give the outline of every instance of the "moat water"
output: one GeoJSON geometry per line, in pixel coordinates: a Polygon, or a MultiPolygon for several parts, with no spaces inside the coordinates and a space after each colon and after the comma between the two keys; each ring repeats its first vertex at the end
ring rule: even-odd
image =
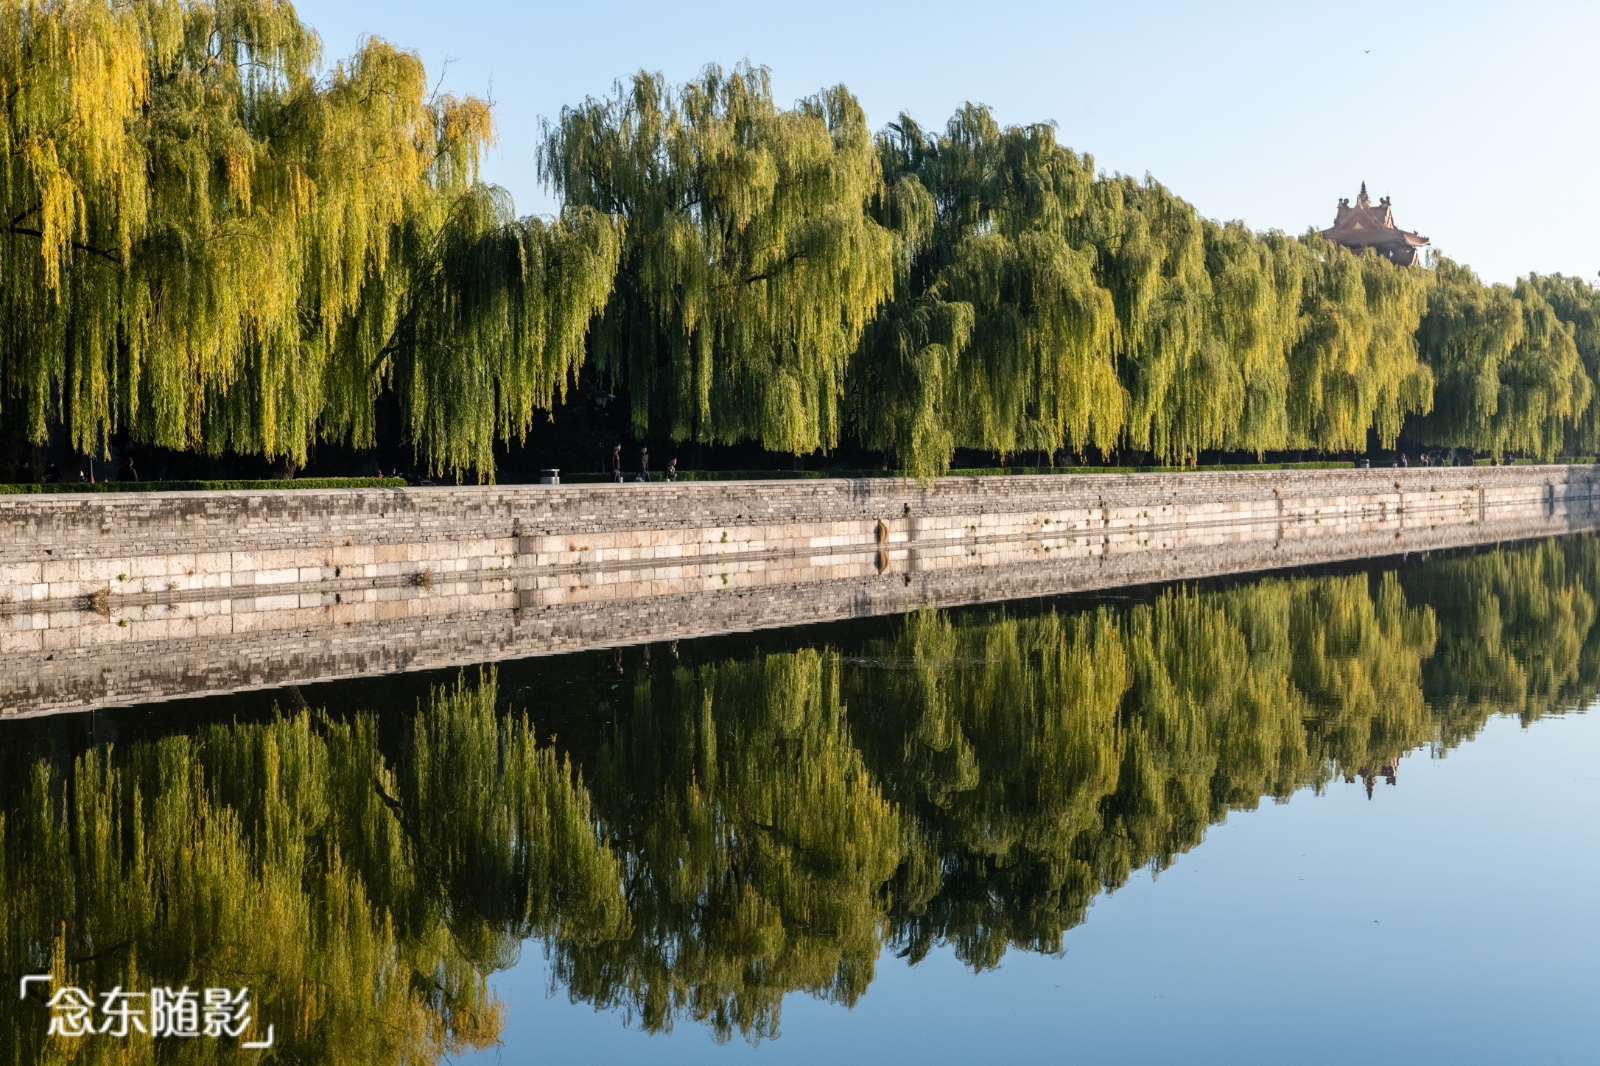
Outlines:
{"type": "Polygon", "coordinates": [[[656,645],[0,723],[0,974],[49,976],[0,1002],[0,1064],[77,1061],[350,1063],[1064,1061],[1102,1062],[1593,1061],[1600,1034],[1600,714],[1600,538],[1582,536],[1493,549],[656,645]],[[249,1023],[239,1036],[52,1035],[52,989],[133,990],[248,988],[249,1023]]]}

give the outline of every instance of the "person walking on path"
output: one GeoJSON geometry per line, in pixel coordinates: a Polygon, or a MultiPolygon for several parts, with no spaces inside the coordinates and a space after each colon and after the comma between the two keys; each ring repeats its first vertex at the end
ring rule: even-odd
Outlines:
{"type": "Polygon", "coordinates": [[[621,450],[623,446],[619,443],[614,446],[612,454],[612,463],[614,479],[615,483],[622,483],[623,481],[621,450]]]}
{"type": "Polygon", "coordinates": [[[642,446],[640,452],[640,480],[647,482],[650,480],[649,469],[649,454],[647,446],[642,446]]]}
{"type": "Polygon", "coordinates": [[[666,470],[666,474],[668,482],[675,482],[677,478],[677,459],[674,457],[669,460],[666,470]]]}

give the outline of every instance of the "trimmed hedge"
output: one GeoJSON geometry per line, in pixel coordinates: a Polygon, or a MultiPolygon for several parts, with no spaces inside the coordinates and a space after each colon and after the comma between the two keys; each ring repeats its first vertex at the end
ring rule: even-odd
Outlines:
{"type": "MultiPolygon", "coordinates": [[[[1570,465],[1593,464],[1597,461],[1595,456],[1561,456],[1553,460],[1551,464],[1543,464],[1541,460],[1520,458],[1509,461],[1509,465],[1570,465]]],[[[1474,464],[1480,466],[1493,465],[1492,460],[1486,459],[1478,459],[1474,464]]]]}
{"type": "Polygon", "coordinates": [[[1208,464],[1195,467],[1187,466],[1097,466],[979,468],[953,469],[948,473],[952,476],[1000,476],[1013,475],[1174,473],[1193,473],[1235,471],[1263,471],[1309,469],[1351,469],[1356,465],[1350,460],[1247,464],[1208,464]]]}
{"type": "MultiPolygon", "coordinates": [[[[404,478],[305,478],[289,480],[191,480],[42,484],[0,484],[0,495],[15,494],[181,491],[244,491],[314,489],[403,488],[408,484],[404,478]]],[[[943,476],[1003,476],[1075,474],[1190,473],[1227,471],[1348,469],[1356,465],[1348,460],[1249,464],[1219,464],[1194,467],[1152,466],[1000,467],[953,469],[943,476]]],[[[897,478],[907,476],[896,470],[866,469],[814,470],[679,470],[679,482],[705,482],[759,480],[796,480],[837,478],[897,478]]],[[[611,483],[612,474],[583,472],[562,475],[564,485],[611,483]]],[[[1596,462],[1596,456],[1557,457],[1556,464],[1588,464],[1596,462]]],[[[666,482],[664,472],[654,471],[651,482],[666,482]]],[[[1533,465],[1536,460],[1516,459],[1512,465],[1533,465]]],[[[625,471],[625,482],[636,482],[637,474],[625,471]]],[[[1488,459],[1477,459],[1476,466],[1491,465],[1488,459]]]]}
{"type": "Polygon", "coordinates": [[[402,488],[408,483],[402,478],[308,478],[288,480],[179,480],[127,482],[113,481],[92,483],[74,482],[50,484],[0,484],[0,494],[39,494],[176,491],[235,491],[370,488],[402,488]]]}
{"type": "MultiPolygon", "coordinates": [[[[1195,467],[1161,466],[1105,466],[956,468],[938,476],[947,477],[1094,474],[1181,473],[1228,471],[1313,469],[1351,469],[1355,464],[1350,460],[1264,464],[1220,464],[1195,467]]],[[[866,469],[796,470],[679,470],[678,481],[784,480],[836,478],[898,478],[911,476],[897,470],[866,469]]],[[[561,475],[564,484],[611,483],[613,475],[605,473],[581,472],[561,475]]],[[[638,480],[637,472],[624,470],[624,483],[632,483],[638,480]]],[[[652,471],[651,482],[666,481],[664,472],[652,471]]]]}

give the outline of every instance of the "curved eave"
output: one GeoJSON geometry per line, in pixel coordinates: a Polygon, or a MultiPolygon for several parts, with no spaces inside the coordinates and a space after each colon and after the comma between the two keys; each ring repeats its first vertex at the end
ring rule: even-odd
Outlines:
{"type": "Polygon", "coordinates": [[[1429,238],[1413,232],[1394,230],[1348,230],[1328,229],[1319,232],[1322,237],[1333,242],[1346,246],[1373,247],[1400,244],[1415,248],[1426,246],[1430,244],[1429,238]]]}

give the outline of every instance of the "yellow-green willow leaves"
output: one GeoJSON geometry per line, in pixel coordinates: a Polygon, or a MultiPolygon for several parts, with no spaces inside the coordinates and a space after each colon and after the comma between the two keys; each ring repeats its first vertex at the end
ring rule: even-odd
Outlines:
{"type": "Polygon", "coordinates": [[[868,773],[845,725],[837,662],[811,651],[708,666],[644,680],[635,688],[632,715],[598,754],[594,783],[596,809],[619,854],[626,855],[624,891],[632,909],[633,929],[625,939],[558,944],[553,969],[572,996],[620,1010],[650,1032],[669,1029],[679,1016],[703,1023],[721,1040],[736,1031],[753,1040],[777,1035],[782,997],[796,989],[852,1006],[870,983],[883,932],[883,887],[898,868],[903,840],[899,816],[868,773]]]}
{"type": "Polygon", "coordinates": [[[1586,310],[1575,298],[1583,291],[1533,279],[1519,281],[1515,288],[1484,285],[1470,270],[1441,258],[1417,337],[1436,377],[1435,411],[1421,423],[1416,434],[1423,444],[1467,447],[1499,458],[1510,452],[1549,460],[1563,447],[1577,422],[1589,407],[1594,386],[1575,342],[1573,330],[1541,294],[1541,288],[1550,288],[1570,315],[1586,310]]]}
{"type": "Polygon", "coordinates": [[[486,433],[509,439],[525,429],[534,406],[548,406],[574,371],[589,318],[604,300],[617,256],[617,225],[589,219],[517,223],[503,198],[476,187],[478,155],[493,135],[487,102],[432,94],[417,55],[369,37],[356,55],[321,73],[318,40],[287,3],[264,0],[112,2],[108,0],[0,1],[0,417],[21,423],[36,442],[59,424],[76,450],[99,452],[112,431],[170,448],[285,456],[301,462],[318,436],[371,445],[374,400],[393,374],[410,390],[412,440],[435,468],[490,470],[486,433]]]}
{"type": "Polygon", "coordinates": [[[1001,128],[986,109],[969,105],[953,116],[942,136],[927,135],[906,115],[878,138],[887,189],[876,212],[900,240],[902,252],[893,301],[869,328],[857,354],[850,387],[851,416],[863,443],[893,453],[903,468],[923,475],[946,470],[956,446],[999,452],[1110,449],[1122,427],[1126,397],[1113,364],[1114,306],[1093,275],[1094,257],[1069,241],[1070,226],[1087,206],[1093,162],[1057,144],[1050,125],[1001,128]]]}
{"type": "Polygon", "coordinates": [[[1302,239],[1312,258],[1308,279],[1305,332],[1290,356],[1289,418],[1292,447],[1364,451],[1371,431],[1382,448],[1394,447],[1408,413],[1426,414],[1432,405],[1432,375],[1427,365],[1419,361],[1415,335],[1423,311],[1429,277],[1426,272],[1397,267],[1370,252],[1357,256],[1312,234],[1302,239]]]}
{"type": "Polygon", "coordinates": [[[955,623],[930,611],[910,621],[897,641],[872,647],[846,681],[867,763],[913,818],[915,850],[897,878],[893,914],[896,941],[915,959],[944,942],[974,968],[996,966],[1009,946],[1055,952],[1101,891],[1120,887],[1137,868],[1164,869],[1227,813],[1381,765],[1436,736],[1421,686],[1421,666],[1434,647],[1432,615],[1408,606],[1392,576],[1372,596],[1364,577],[1259,582],[1241,590],[1208,594],[1179,590],[1122,613],[1107,609],[1013,620],[1000,611],[955,623]]]}
{"type": "Polygon", "coordinates": [[[1228,427],[1220,444],[1221,448],[1255,453],[1258,457],[1267,451],[1287,448],[1290,437],[1288,404],[1290,356],[1307,327],[1301,306],[1310,262],[1302,244],[1275,232],[1259,237],[1237,222],[1219,226],[1208,223],[1205,229],[1207,268],[1212,280],[1211,329],[1230,359],[1242,386],[1242,405],[1236,417],[1228,416],[1220,420],[1228,427]]]}
{"type": "MultiPolygon", "coordinates": [[[[523,439],[536,411],[547,411],[562,399],[583,363],[589,324],[608,298],[623,244],[621,222],[588,209],[575,209],[554,222],[514,218],[510,196],[498,188],[477,187],[456,199],[430,245],[404,279],[404,293],[388,345],[380,350],[414,439],[434,470],[492,472],[494,443],[523,439]]],[[[367,374],[370,398],[349,408],[370,418],[382,378],[367,374]]],[[[371,443],[371,425],[350,426],[350,436],[371,443]]]]}
{"type": "MultiPolygon", "coordinates": [[[[617,861],[595,835],[587,795],[570,766],[536,743],[527,720],[496,715],[493,675],[476,686],[438,691],[412,722],[411,741],[399,758],[384,754],[370,713],[342,720],[307,711],[261,724],[210,726],[196,734],[91,750],[60,774],[41,762],[27,783],[9,791],[0,819],[0,967],[8,973],[42,972],[97,992],[165,986],[250,988],[257,1025],[274,1024],[277,1055],[285,1061],[420,1065],[497,1041],[504,1010],[488,989],[487,975],[516,961],[523,940],[534,935],[579,941],[621,936],[628,928],[617,861]]],[[[0,1013],[8,1037],[0,1056],[7,1064],[234,1061],[235,1045],[224,1040],[64,1040],[48,1038],[39,1005],[7,999],[0,1013]]]]}
{"type": "Polygon", "coordinates": [[[1406,582],[1411,596],[1429,605],[1439,618],[1439,649],[1425,665],[1425,685],[1443,726],[1442,740],[1452,743],[1474,734],[1491,713],[1515,713],[1528,723],[1545,714],[1575,709],[1594,698],[1600,665],[1594,650],[1600,635],[1594,625],[1600,586],[1600,543],[1589,539],[1566,543],[1547,541],[1517,551],[1499,551],[1448,562],[1420,571],[1406,582]]]}
{"type": "Polygon", "coordinates": [[[1204,224],[1193,208],[1150,179],[1141,184],[1120,176],[1105,183],[1097,196],[1100,217],[1095,228],[1102,259],[1101,273],[1115,299],[1122,333],[1123,375],[1129,382],[1132,402],[1127,439],[1132,448],[1151,451],[1166,460],[1192,462],[1202,448],[1219,446],[1244,406],[1243,379],[1232,355],[1209,330],[1211,280],[1205,266],[1204,224]]]}
{"type": "Polygon", "coordinates": [[[936,137],[903,115],[878,137],[886,184],[873,209],[900,245],[894,297],[867,330],[850,369],[849,412],[859,443],[891,453],[902,468],[924,475],[944,471],[958,447],[998,453],[1131,449],[1163,462],[1194,463],[1203,451],[1366,450],[1370,432],[1383,447],[1394,446],[1407,416],[1428,411],[1432,378],[1413,341],[1430,275],[1348,252],[1313,235],[1295,239],[1210,222],[1158,182],[1095,174],[1092,160],[1059,145],[1049,125],[1001,128],[986,109],[967,104],[936,137]]]}
{"type": "Polygon", "coordinates": [[[768,449],[796,454],[834,446],[840,437],[839,411],[848,360],[868,322],[891,292],[894,240],[866,211],[884,184],[865,114],[844,87],[828,89],[783,110],[773,100],[766,70],[744,65],[729,71],[709,66],[699,78],[678,88],[644,72],[617,86],[614,97],[567,108],[547,131],[540,171],[570,207],[594,209],[624,219],[627,232],[618,282],[591,341],[598,370],[628,391],[636,433],[707,442],[755,441],[768,449]]]}
{"type": "Polygon", "coordinates": [[[1595,387],[1600,383],[1600,292],[1583,280],[1558,274],[1545,276],[1532,274],[1518,284],[1538,294],[1550,308],[1558,320],[1570,327],[1572,339],[1582,363],[1583,376],[1588,379],[1590,403],[1584,404],[1578,394],[1582,387],[1574,379],[1573,420],[1567,429],[1566,450],[1573,454],[1592,455],[1600,451],[1600,404],[1593,403],[1595,387]]]}
{"type": "Polygon", "coordinates": [[[1157,181],[1096,173],[1093,160],[1060,144],[1050,123],[1002,127],[984,107],[966,104],[935,134],[903,115],[874,138],[860,105],[842,85],[780,108],[763,67],[711,68],[681,87],[644,72],[546,126],[538,166],[563,206],[552,219],[518,218],[505,192],[478,184],[478,157],[495,135],[487,102],[435,94],[417,55],[372,37],[353,56],[324,69],[318,39],[283,0],[0,0],[0,416],[9,439],[103,454],[111,438],[215,455],[228,451],[304,462],[318,440],[367,449],[378,445],[378,410],[398,411],[396,431],[430,472],[493,478],[496,446],[524,442],[535,418],[553,417],[584,369],[625,396],[635,435],[808,453],[851,442],[918,476],[946,471],[960,448],[1000,455],[1109,452],[1191,465],[1205,452],[1360,451],[1399,443],[1548,458],[1563,449],[1600,450],[1600,420],[1591,401],[1600,360],[1595,290],[1559,275],[1488,287],[1454,263],[1413,270],[1324,242],[1211,221],[1157,181]]]}
{"type": "MultiPolygon", "coordinates": [[[[502,1014],[485,978],[515,962],[529,937],[543,942],[554,987],[651,1032],[693,1021],[720,1039],[776,1037],[783,997],[798,990],[849,1006],[864,994],[885,947],[916,961],[945,946],[973,969],[997,965],[1011,948],[1056,953],[1096,899],[1144,869],[1163,871],[1230,813],[1346,778],[1382,776],[1419,745],[1446,754],[1499,712],[1534,718],[1587,705],[1600,691],[1600,539],[1588,537],[1418,562],[1372,574],[1273,578],[1217,589],[1177,587],[1130,604],[918,613],[832,647],[720,655],[699,664],[658,659],[624,686],[580,656],[555,691],[592,690],[602,707],[571,695],[565,754],[537,741],[527,719],[498,709],[495,674],[434,693],[411,714],[305,712],[32,761],[0,746],[0,969],[13,974],[48,971],[91,987],[248,984],[287,1061],[418,1064],[494,1040],[502,1014]]],[[[46,1041],[43,1004],[0,998],[0,1064],[63,1061],[65,1043],[46,1041]]],[[[82,1061],[205,1062],[221,1055],[217,1041],[85,1042],[82,1061]]]]}

